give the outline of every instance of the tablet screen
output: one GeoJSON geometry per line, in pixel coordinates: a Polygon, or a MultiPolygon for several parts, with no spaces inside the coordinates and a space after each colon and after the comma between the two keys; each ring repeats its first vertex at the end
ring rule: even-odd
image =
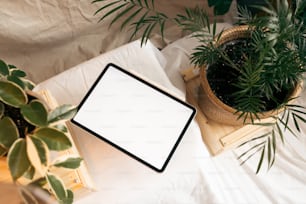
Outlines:
{"type": "Polygon", "coordinates": [[[113,64],[108,64],[79,105],[77,113],[72,120],[73,123],[83,128],[94,135],[110,144],[148,166],[159,172],[164,170],[182,137],[193,118],[195,114],[195,109],[188,104],[154,85],[131,73],[113,64]]]}

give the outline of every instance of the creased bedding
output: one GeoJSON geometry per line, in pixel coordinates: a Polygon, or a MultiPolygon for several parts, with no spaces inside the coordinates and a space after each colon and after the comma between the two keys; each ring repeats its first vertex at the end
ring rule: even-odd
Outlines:
{"type": "MultiPolygon", "coordinates": [[[[97,191],[75,202],[81,204],[85,203],[98,204],[102,203],[115,204],[175,204],[247,204],[251,203],[278,204],[301,204],[306,203],[306,159],[305,155],[306,146],[305,127],[302,128],[303,133],[301,138],[287,137],[289,133],[285,133],[287,139],[286,146],[278,145],[278,156],[272,169],[268,172],[264,170],[257,175],[254,173],[257,160],[252,160],[242,167],[238,164],[236,151],[228,151],[216,157],[211,157],[202,141],[199,128],[195,120],[187,131],[164,172],[160,174],[155,172],[138,162],[130,158],[116,149],[79,129],[73,129],[77,136],[82,156],[86,162],[90,173],[97,187],[97,191]]],[[[126,68],[131,69],[155,82],[181,97],[185,97],[185,89],[180,77],[173,77],[173,74],[188,65],[188,55],[190,51],[188,45],[193,44],[192,39],[186,37],[169,45],[160,52],[149,42],[145,47],[140,48],[140,42],[136,41],[92,59],[62,73],[38,85],[37,89],[48,89],[60,103],[78,103],[106,64],[112,62],[126,68]]],[[[299,104],[306,100],[306,93],[299,100],[299,104]]]]}

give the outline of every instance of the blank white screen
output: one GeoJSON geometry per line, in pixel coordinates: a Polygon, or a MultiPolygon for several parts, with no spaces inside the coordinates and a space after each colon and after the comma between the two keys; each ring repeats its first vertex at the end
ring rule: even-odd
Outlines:
{"type": "Polygon", "coordinates": [[[125,150],[140,159],[160,170],[162,168],[186,125],[191,119],[194,113],[193,109],[181,103],[140,81],[123,72],[115,67],[109,66],[106,71],[96,84],[80,107],[76,115],[73,120],[101,137],[125,150]]]}

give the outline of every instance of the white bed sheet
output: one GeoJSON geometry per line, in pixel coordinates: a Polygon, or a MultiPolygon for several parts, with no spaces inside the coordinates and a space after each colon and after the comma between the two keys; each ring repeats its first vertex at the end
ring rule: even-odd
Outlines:
{"type": "MultiPolygon", "coordinates": [[[[244,166],[240,166],[234,151],[228,151],[216,157],[211,157],[203,143],[197,123],[193,121],[182,140],[164,172],[157,173],[109,145],[79,129],[75,129],[80,149],[96,187],[97,191],[75,202],[79,204],[87,203],[94,204],[104,203],[111,204],[178,204],[231,203],[236,204],[241,203],[306,203],[306,142],[305,135],[306,127],[303,127],[303,137],[299,138],[299,142],[291,136],[285,147],[279,145],[277,159],[273,167],[269,172],[263,171],[255,176],[254,167],[257,161],[252,161],[244,166]]],[[[184,38],[170,45],[160,52],[150,43],[140,49],[139,40],[106,53],[66,71],[39,84],[36,89],[48,89],[60,104],[67,103],[78,104],[107,63],[112,62],[126,68],[136,71],[182,98],[186,95],[184,85],[179,75],[179,70],[189,65],[188,56],[195,41],[189,38],[184,38]]],[[[300,99],[300,103],[305,101],[305,97],[300,99]]]]}

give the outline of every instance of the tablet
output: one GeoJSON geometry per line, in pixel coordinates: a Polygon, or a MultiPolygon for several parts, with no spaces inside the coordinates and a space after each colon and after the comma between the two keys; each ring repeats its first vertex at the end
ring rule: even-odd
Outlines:
{"type": "Polygon", "coordinates": [[[162,89],[138,76],[114,64],[108,64],[97,79],[79,105],[78,110],[71,123],[73,123],[125,153],[153,169],[161,173],[166,167],[170,159],[196,113],[193,107],[162,89]]]}

